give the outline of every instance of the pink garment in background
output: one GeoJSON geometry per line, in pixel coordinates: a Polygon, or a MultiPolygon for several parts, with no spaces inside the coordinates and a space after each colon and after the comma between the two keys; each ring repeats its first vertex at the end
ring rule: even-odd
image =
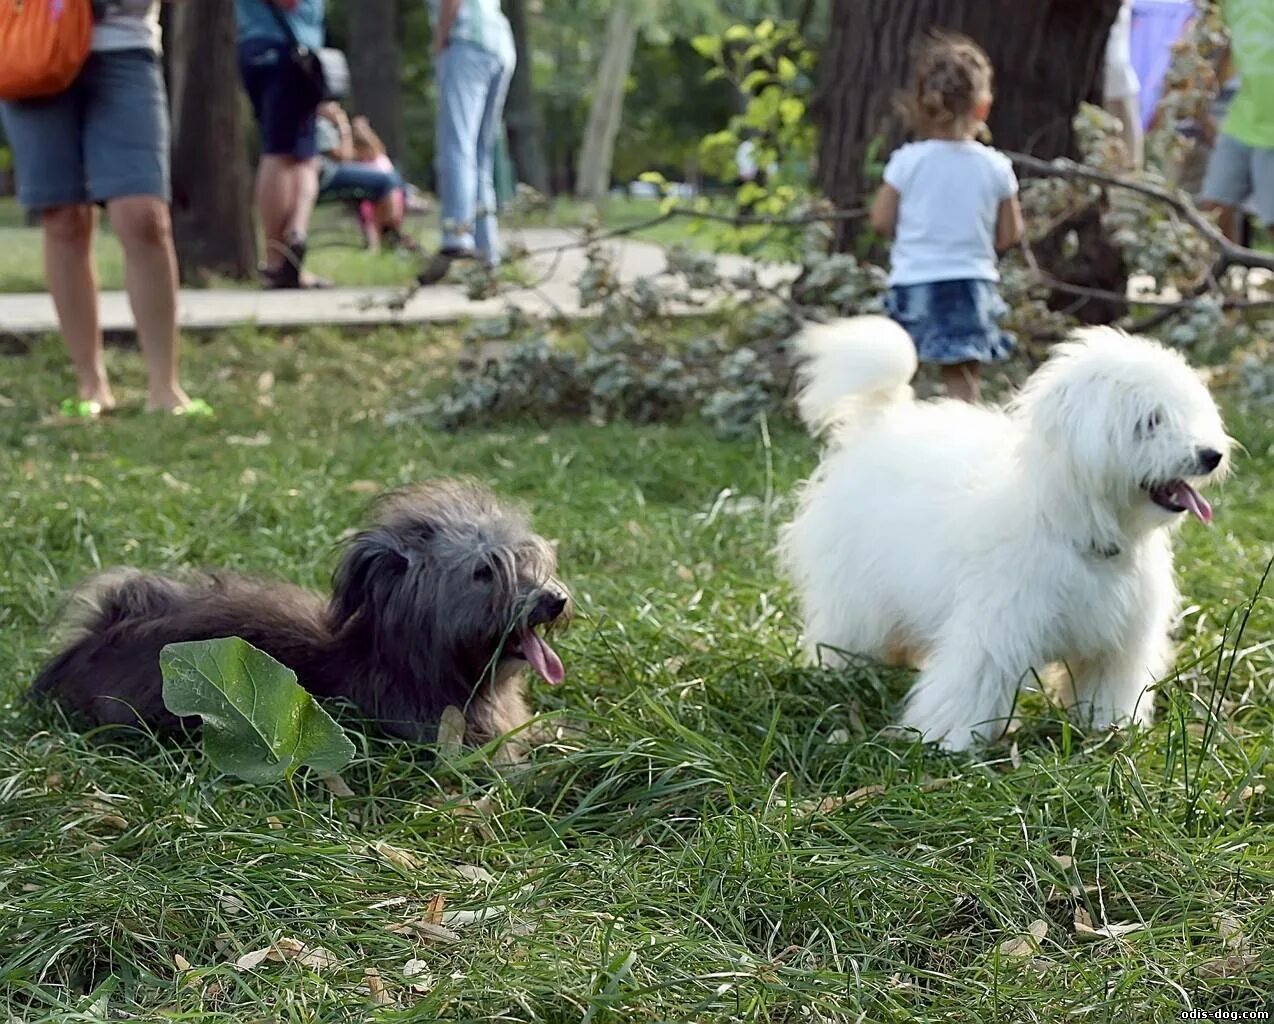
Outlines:
{"type": "MultiPolygon", "coordinates": [[[[395,222],[400,223],[404,217],[405,209],[405,194],[403,189],[395,189],[391,196],[391,200],[395,222]]],[[[369,200],[363,200],[359,206],[359,219],[365,227],[375,223],[375,204],[369,200]]],[[[362,162],[382,171],[393,172],[395,168],[390,158],[383,154],[371,161],[362,162]]]]}
{"type": "Polygon", "coordinates": [[[1132,11],[1131,48],[1132,62],[1140,83],[1141,114],[1144,128],[1148,130],[1162,93],[1164,79],[1172,60],[1172,47],[1181,37],[1186,27],[1195,14],[1195,4],[1186,0],[1134,0],[1132,11]]]}

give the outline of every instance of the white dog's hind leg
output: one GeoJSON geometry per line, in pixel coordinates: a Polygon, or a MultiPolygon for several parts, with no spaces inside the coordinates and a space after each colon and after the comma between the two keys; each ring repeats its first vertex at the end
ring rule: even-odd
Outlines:
{"type": "Polygon", "coordinates": [[[945,641],[926,665],[907,697],[901,724],[920,733],[928,741],[938,741],[947,750],[965,751],[979,743],[998,738],[1008,726],[1020,679],[1025,674],[996,663],[987,650],[971,642],[945,641]]]}

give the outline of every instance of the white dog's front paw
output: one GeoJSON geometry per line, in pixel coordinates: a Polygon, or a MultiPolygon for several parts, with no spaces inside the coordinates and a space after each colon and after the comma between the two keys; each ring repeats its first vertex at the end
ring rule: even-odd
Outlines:
{"type": "Polygon", "coordinates": [[[991,724],[977,725],[950,719],[935,719],[910,711],[903,713],[900,729],[913,736],[918,733],[923,741],[936,743],[942,750],[953,753],[965,753],[995,738],[1001,730],[995,729],[991,724]]]}
{"type": "Polygon", "coordinates": [[[1078,703],[1072,713],[1076,721],[1096,731],[1105,731],[1116,727],[1142,726],[1147,727],[1153,724],[1154,718],[1153,695],[1147,692],[1141,696],[1134,708],[1104,704],[1078,703]]]}

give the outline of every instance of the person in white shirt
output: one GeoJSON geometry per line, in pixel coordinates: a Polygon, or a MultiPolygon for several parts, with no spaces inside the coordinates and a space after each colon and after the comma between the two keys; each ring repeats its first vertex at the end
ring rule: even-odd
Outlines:
{"type": "Polygon", "coordinates": [[[916,140],[896,150],[889,160],[871,212],[872,227],[883,236],[893,238],[887,312],[912,335],[920,362],[938,364],[949,396],[973,403],[980,397],[980,365],[1006,359],[1014,342],[997,324],[1008,309],[998,291],[997,254],[1018,243],[1023,229],[1017,182],[1009,159],[978,141],[991,107],[993,71],[986,55],[973,41],[954,35],[933,35],[919,53],[906,108],[916,140]]]}
{"type": "Polygon", "coordinates": [[[1123,0],[1122,6],[1110,33],[1105,53],[1103,103],[1104,109],[1120,120],[1128,169],[1140,169],[1144,162],[1144,140],[1140,100],[1140,82],[1132,61],[1132,0],[1123,0]]]}

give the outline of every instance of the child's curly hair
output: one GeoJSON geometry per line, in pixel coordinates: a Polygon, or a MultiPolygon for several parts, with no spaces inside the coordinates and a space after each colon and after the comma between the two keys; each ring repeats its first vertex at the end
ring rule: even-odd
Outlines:
{"type": "Polygon", "coordinates": [[[902,107],[913,132],[923,137],[952,132],[962,132],[977,128],[977,105],[992,94],[993,68],[987,55],[972,39],[956,34],[932,32],[919,44],[913,58],[913,75],[910,90],[902,96],[902,107]]]}

